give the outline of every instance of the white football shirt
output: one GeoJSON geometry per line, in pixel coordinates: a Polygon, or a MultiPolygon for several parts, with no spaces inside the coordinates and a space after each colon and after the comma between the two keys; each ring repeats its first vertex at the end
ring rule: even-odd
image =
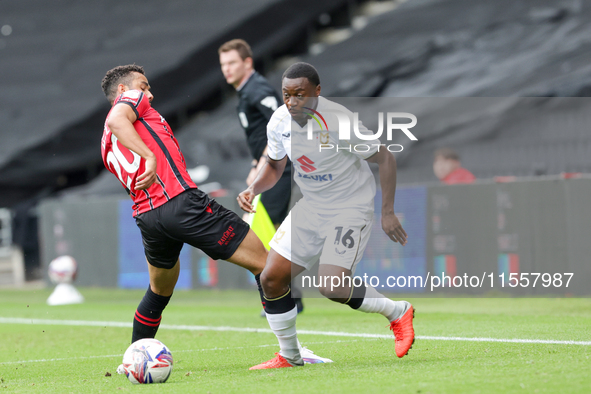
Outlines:
{"type": "MultiPolygon", "coordinates": [[[[271,159],[280,160],[287,155],[293,164],[295,181],[301,189],[304,201],[316,210],[323,211],[331,211],[350,208],[369,210],[373,210],[373,201],[376,190],[375,180],[368,164],[365,160],[376,153],[381,142],[377,139],[365,140],[358,138],[351,127],[349,140],[339,140],[339,116],[346,115],[353,122],[353,113],[343,106],[319,96],[317,107],[309,112],[313,116],[309,121],[312,127],[310,140],[308,136],[308,125],[300,126],[292,118],[286,106],[282,105],[274,113],[267,126],[268,154],[271,159]]],[[[362,135],[374,135],[359,122],[357,128],[362,135]]]]}

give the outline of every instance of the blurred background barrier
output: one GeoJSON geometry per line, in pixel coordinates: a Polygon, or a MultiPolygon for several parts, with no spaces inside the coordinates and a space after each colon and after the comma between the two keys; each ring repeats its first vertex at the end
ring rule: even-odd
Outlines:
{"type": "MultiPolygon", "coordinates": [[[[486,278],[482,286],[448,286],[431,289],[428,283],[421,287],[384,285],[383,291],[458,296],[476,295],[581,296],[590,295],[588,282],[591,277],[591,243],[587,241],[591,228],[591,207],[587,201],[591,191],[591,178],[565,179],[557,176],[521,180],[508,183],[481,182],[467,185],[432,185],[399,187],[396,198],[396,212],[409,235],[409,243],[404,247],[390,241],[381,230],[380,215],[380,192],[376,198],[376,216],[370,242],[355,275],[375,276],[381,284],[386,284],[389,276],[400,277],[420,276],[424,281],[428,276],[462,276],[486,278]],[[527,273],[562,274],[564,283],[560,286],[543,286],[541,278],[535,287],[531,284],[513,287],[508,284],[512,273],[518,278],[527,273]],[[567,288],[565,272],[574,274],[567,288]]],[[[131,215],[131,201],[114,198],[76,199],[43,201],[39,209],[43,267],[56,257],[65,254],[73,256],[79,264],[77,284],[84,286],[143,288],[148,281],[140,234],[131,215]]],[[[213,261],[196,249],[185,246],[181,255],[181,272],[178,288],[247,288],[253,285],[251,275],[245,270],[223,261],[213,261]]],[[[234,196],[229,196],[216,199],[221,203],[237,211],[234,196]]]]}
{"type": "Polygon", "coordinates": [[[0,255],[0,286],[21,287],[25,284],[25,276],[24,257],[22,251],[17,247],[11,247],[0,255]]]}
{"type": "MultiPolygon", "coordinates": [[[[45,280],[48,281],[47,266],[56,257],[66,255],[74,257],[78,264],[78,273],[75,285],[129,288],[145,288],[149,282],[141,235],[132,216],[131,200],[111,197],[97,197],[92,199],[72,200],[46,200],[39,206],[41,250],[45,280]]],[[[250,279],[246,270],[225,262],[213,260],[197,249],[185,245],[181,252],[181,271],[176,289],[203,288],[244,288],[249,286],[250,279]]],[[[235,197],[223,197],[215,199],[226,206],[237,210],[235,197]]]]}
{"type": "Polygon", "coordinates": [[[11,286],[20,287],[24,285],[25,279],[24,257],[22,251],[19,247],[13,246],[12,241],[12,229],[11,225],[12,218],[11,211],[4,208],[0,208],[0,286],[11,286]]]}

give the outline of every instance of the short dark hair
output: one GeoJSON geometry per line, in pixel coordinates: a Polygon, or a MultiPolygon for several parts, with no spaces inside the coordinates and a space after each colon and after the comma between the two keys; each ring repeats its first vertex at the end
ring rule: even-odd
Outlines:
{"type": "Polygon", "coordinates": [[[286,78],[293,79],[302,77],[307,78],[309,82],[316,86],[320,85],[320,79],[317,70],[310,64],[303,62],[299,62],[290,66],[284,73],[282,77],[282,80],[286,78]]]}
{"type": "Polygon", "coordinates": [[[143,67],[134,64],[118,66],[108,71],[104,77],[101,84],[102,89],[105,95],[110,102],[113,102],[116,97],[117,87],[119,84],[130,85],[133,79],[133,73],[136,72],[145,75],[143,67]]]}
{"type": "Polygon", "coordinates": [[[456,151],[452,149],[447,147],[443,147],[436,150],[435,149],[434,155],[434,159],[440,156],[446,159],[459,161],[460,160],[460,156],[459,155],[456,151]]]}
{"type": "Polygon", "coordinates": [[[243,61],[248,57],[253,58],[253,54],[250,46],[245,40],[241,39],[233,39],[221,45],[218,50],[218,54],[221,54],[223,52],[228,52],[232,50],[236,50],[239,54],[243,61]]]}

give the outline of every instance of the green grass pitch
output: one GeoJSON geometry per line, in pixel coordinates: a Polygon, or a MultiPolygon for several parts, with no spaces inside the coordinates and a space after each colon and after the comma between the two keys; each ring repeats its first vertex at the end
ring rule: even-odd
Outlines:
{"type": "MultiPolygon", "coordinates": [[[[300,341],[319,355],[333,359],[334,363],[276,370],[248,371],[249,367],[272,358],[278,349],[275,337],[269,332],[192,330],[177,326],[243,327],[268,329],[267,321],[259,316],[260,308],[256,291],[177,291],[163,315],[163,325],[156,337],[171,349],[175,362],[173,373],[166,384],[133,385],[115,371],[130,340],[131,328],[113,326],[113,322],[130,323],[143,291],[81,288],[86,300],[85,304],[48,307],[45,302],[51,290],[0,290],[0,393],[116,393],[123,392],[162,393],[454,393],[591,393],[591,299],[449,298],[407,298],[416,307],[415,330],[418,338],[408,356],[399,359],[394,355],[394,339],[300,334],[300,341]],[[446,340],[434,337],[482,338],[576,341],[576,344],[446,340]],[[56,321],[62,324],[23,324],[7,322],[7,318],[39,319],[56,321]],[[69,325],[71,320],[105,322],[105,326],[69,325]]],[[[360,313],[323,299],[307,299],[305,312],[298,317],[299,330],[391,335],[382,316],[360,313]]]]}

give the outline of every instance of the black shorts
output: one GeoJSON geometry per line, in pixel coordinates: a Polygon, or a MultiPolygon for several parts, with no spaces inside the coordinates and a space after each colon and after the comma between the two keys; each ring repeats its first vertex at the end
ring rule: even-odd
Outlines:
{"type": "Polygon", "coordinates": [[[182,246],[186,243],[201,250],[213,259],[227,259],[232,256],[249,231],[249,226],[238,215],[222,206],[199,189],[190,189],[178,195],[161,206],[137,216],[136,223],[141,231],[146,258],[150,264],[158,268],[170,269],[174,266],[178,259],[182,246]]]}
{"type": "Polygon", "coordinates": [[[292,171],[285,171],[275,186],[261,195],[261,200],[271,220],[275,224],[281,224],[286,217],[289,211],[289,204],[291,196],[292,182],[292,171]]]}

